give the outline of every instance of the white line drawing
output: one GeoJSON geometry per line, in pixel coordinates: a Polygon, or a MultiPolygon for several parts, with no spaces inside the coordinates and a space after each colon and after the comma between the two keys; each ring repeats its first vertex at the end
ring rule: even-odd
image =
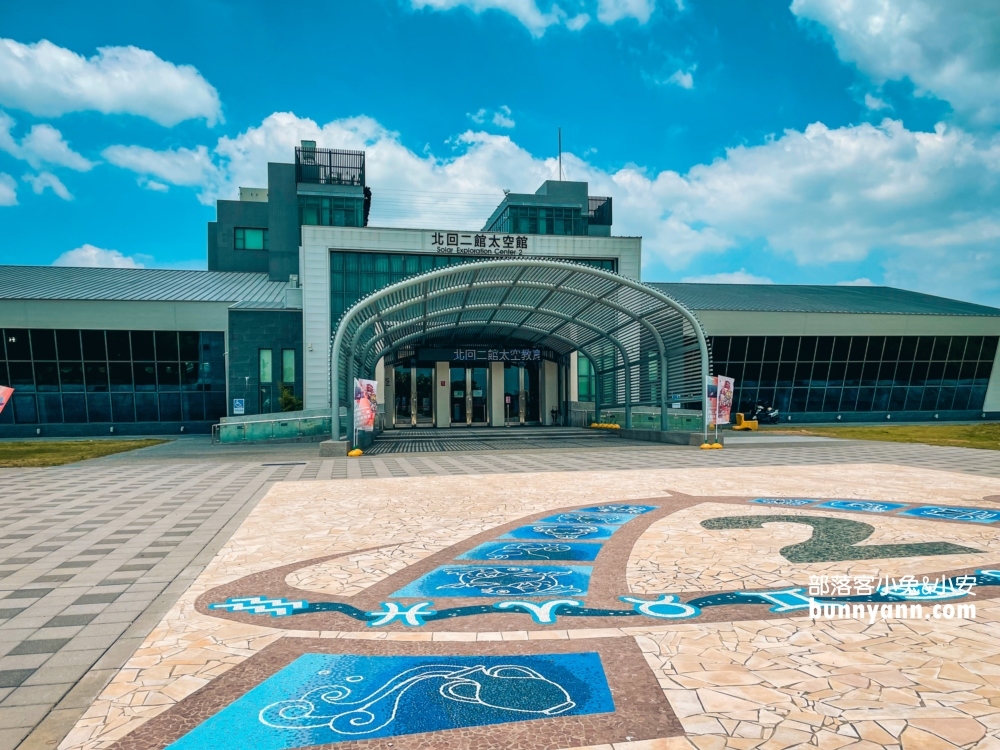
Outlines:
{"type": "Polygon", "coordinates": [[[314,729],[326,727],[341,735],[366,735],[382,729],[396,720],[400,702],[408,690],[425,680],[439,678],[444,680],[437,692],[445,700],[501,710],[536,718],[559,715],[574,708],[576,704],[562,686],[530,668],[518,665],[503,664],[488,668],[481,664],[469,667],[443,664],[439,665],[429,664],[405,670],[395,675],[367,696],[355,701],[349,701],[352,690],[344,685],[328,685],[308,691],[301,698],[270,704],[259,712],[259,721],[266,726],[278,729],[314,729]]]}
{"type": "Polygon", "coordinates": [[[502,548],[493,550],[486,555],[487,559],[495,560],[518,559],[529,559],[533,558],[549,560],[548,554],[567,552],[571,549],[570,545],[555,543],[535,542],[505,544],[502,548]]]}
{"type": "Polygon", "coordinates": [[[576,586],[561,584],[558,578],[570,575],[572,570],[557,570],[528,567],[484,567],[480,568],[445,568],[444,573],[458,576],[458,582],[437,586],[436,590],[471,588],[480,590],[481,594],[502,596],[507,595],[533,596],[583,593],[582,589],[576,586]]]}
{"type": "Polygon", "coordinates": [[[570,539],[578,539],[587,535],[595,533],[599,531],[598,526],[586,525],[578,525],[567,524],[563,525],[538,525],[532,526],[532,531],[536,533],[563,540],[570,539]]]}

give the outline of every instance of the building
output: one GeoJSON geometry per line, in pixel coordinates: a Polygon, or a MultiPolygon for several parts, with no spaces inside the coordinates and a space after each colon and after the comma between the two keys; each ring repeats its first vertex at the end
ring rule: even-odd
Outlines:
{"type": "Polygon", "coordinates": [[[641,238],[612,235],[612,198],[589,196],[586,182],[547,181],[533,194],[507,193],[479,231],[380,228],[367,225],[373,195],[366,182],[365,153],[324,149],[303,141],[290,164],[268,163],[268,187],[241,188],[239,199],[217,201],[217,220],[207,225],[207,271],[0,266],[0,383],[16,389],[12,402],[0,415],[0,436],[204,432],[221,419],[291,412],[330,413],[335,395],[343,419],[333,421],[338,435],[349,429],[353,377],[372,377],[379,383],[383,427],[585,423],[599,411],[636,426],[669,428],[702,423],[704,374],[735,376],[738,404],[772,403],[791,421],[980,419],[1000,417],[997,365],[1000,309],[882,287],[769,286],[641,283],[641,238]]]}

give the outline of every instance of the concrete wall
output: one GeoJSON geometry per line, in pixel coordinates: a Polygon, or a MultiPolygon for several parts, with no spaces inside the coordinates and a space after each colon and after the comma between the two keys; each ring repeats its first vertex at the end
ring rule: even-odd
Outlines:
{"type": "MultiPolygon", "coordinates": [[[[295,395],[301,398],[303,393],[302,328],[302,316],[299,310],[246,310],[234,309],[230,311],[229,352],[229,395],[226,414],[233,415],[232,402],[234,398],[245,398],[245,414],[259,414],[258,391],[259,384],[258,349],[272,349],[275,387],[281,376],[281,349],[294,348],[296,352],[295,395]]],[[[274,391],[277,398],[277,387],[274,391]]]]}
{"type": "MultiPolygon", "coordinates": [[[[208,241],[208,270],[244,272],[268,272],[269,252],[265,250],[237,250],[234,246],[234,231],[235,227],[264,228],[270,227],[267,203],[224,200],[219,200],[217,204],[217,221],[209,224],[208,241]]],[[[273,243],[273,237],[269,236],[269,241],[273,243]]]]}
{"type": "MultiPolygon", "coordinates": [[[[477,230],[433,230],[337,227],[303,227],[303,243],[307,253],[318,252],[320,248],[378,252],[408,252],[438,254],[432,238],[435,232],[481,233],[477,230]]],[[[619,273],[629,278],[640,280],[641,237],[605,237],[530,235],[528,253],[534,256],[547,256],[569,258],[619,258],[619,273]]]]}
{"type": "Polygon", "coordinates": [[[268,163],[268,224],[270,232],[269,242],[270,248],[267,269],[272,280],[287,281],[290,274],[299,274],[299,255],[300,235],[298,219],[298,202],[296,189],[294,164],[268,163]]]}
{"type": "Polygon", "coordinates": [[[435,426],[439,428],[446,428],[450,427],[450,362],[436,362],[435,367],[435,426]]]}
{"type": "Polygon", "coordinates": [[[305,379],[304,388],[306,408],[319,408],[330,405],[330,350],[332,327],[338,321],[331,321],[330,294],[330,254],[322,244],[323,227],[302,227],[303,245],[300,251],[301,263],[300,281],[303,289],[303,317],[304,371],[305,379]]]}
{"type": "Polygon", "coordinates": [[[490,362],[490,370],[489,379],[491,391],[490,406],[490,422],[491,426],[498,427],[504,426],[505,422],[504,377],[504,362],[490,362]]]}
{"type": "Polygon", "coordinates": [[[548,360],[544,360],[541,367],[540,400],[540,418],[543,425],[552,425],[551,410],[554,408],[558,410],[560,406],[558,399],[559,388],[558,379],[558,363],[548,360]]]}

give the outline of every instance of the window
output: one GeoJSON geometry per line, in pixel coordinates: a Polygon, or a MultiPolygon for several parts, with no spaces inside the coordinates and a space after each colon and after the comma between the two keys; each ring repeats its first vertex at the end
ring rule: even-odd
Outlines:
{"type": "Polygon", "coordinates": [[[282,349],[282,371],[281,383],[292,384],[295,382],[295,349],[282,349]]]}
{"type": "MultiPolygon", "coordinates": [[[[331,251],[330,261],[331,277],[331,323],[335,328],[342,314],[366,294],[405,279],[410,276],[437,268],[476,261],[476,259],[464,256],[426,253],[368,253],[331,251]]],[[[568,260],[613,272],[617,271],[617,259],[552,258],[556,260],[568,260]]]]}
{"type": "Polygon", "coordinates": [[[998,337],[801,337],[716,337],[712,342],[715,373],[735,377],[737,410],[748,411],[757,401],[767,402],[789,412],[972,411],[982,409],[998,337]],[[780,353],[780,364],[772,363],[780,353]],[[984,350],[989,356],[982,360],[984,350]]]}
{"type": "Polygon", "coordinates": [[[234,247],[238,250],[269,250],[268,229],[242,228],[235,228],[234,233],[234,247]]]}
{"type": "Polygon", "coordinates": [[[9,329],[0,332],[5,347],[0,349],[0,385],[14,385],[20,398],[0,416],[6,422],[33,424],[157,421],[175,415],[176,394],[161,400],[164,391],[191,391],[183,395],[184,412],[191,419],[215,420],[225,415],[225,388],[224,333],[216,332],[65,330],[30,330],[30,349],[21,343],[29,341],[28,332],[9,329]],[[23,361],[1,355],[12,352],[28,356],[23,361]],[[178,353],[186,360],[178,362],[178,353]],[[166,404],[161,412],[160,400],[166,404]]]}
{"type": "Polygon", "coordinates": [[[259,349],[259,384],[267,384],[271,383],[273,379],[272,356],[272,349],[259,349]]]}
{"type": "Polygon", "coordinates": [[[362,197],[344,196],[333,196],[299,195],[298,200],[300,225],[339,226],[358,227],[363,225],[363,201],[362,197]]]}
{"type": "Polygon", "coordinates": [[[587,235],[587,225],[580,208],[518,205],[508,205],[486,231],[516,234],[569,235],[587,235]]]}
{"type": "Polygon", "coordinates": [[[594,401],[596,391],[595,386],[595,378],[593,366],[589,359],[582,354],[578,353],[577,359],[578,367],[578,402],[594,401]]]}

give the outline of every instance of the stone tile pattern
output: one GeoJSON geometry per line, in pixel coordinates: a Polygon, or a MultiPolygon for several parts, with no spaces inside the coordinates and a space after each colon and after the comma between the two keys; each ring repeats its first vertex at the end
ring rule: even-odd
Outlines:
{"type": "Polygon", "coordinates": [[[267,483],[288,474],[289,468],[266,468],[258,464],[207,463],[197,466],[146,465],[108,467],[95,463],[41,470],[0,471],[0,748],[15,748],[35,727],[54,745],[160,618],[166,607],[154,606],[159,599],[171,603],[189,584],[202,566],[188,567],[267,483]]]}
{"type": "MultiPolygon", "coordinates": [[[[654,523],[634,547],[627,570],[628,585],[633,592],[642,594],[719,591],[740,589],[747,590],[809,585],[810,576],[824,575],[871,576],[877,581],[880,576],[898,579],[907,574],[930,575],[934,572],[978,566],[1000,558],[1000,530],[973,524],[944,524],[901,517],[866,515],[779,506],[735,505],[718,503],[707,503],[679,511],[654,523]],[[946,541],[993,554],[958,554],[929,557],[906,557],[871,560],[792,564],[779,553],[781,548],[808,540],[814,531],[807,525],[790,523],[770,523],[763,529],[731,529],[708,531],[700,525],[703,520],[734,516],[782,516],[823,517],[856,520],[875,526],[875,532],[862,543],[868,545],[946,541]]],[[[969,504],[994,507],[980,500],[969,504]]]]}
{"type": "MultiPolygon", "coordinates": [[[[972,504],[1000,491],[1000,480],[963,474],[867,465],[811,465],[755,474],[749,481],[743,469],[652,470],[636,472],[545,473],[515,481],[506,476],[430,476],[419,479],[389,479],[373,482],[288,482],[275,485],[81,719],[59,748],[107,748],[149,720],[282,637],[381,639],[411,641],[500,641],[663,634],[673,629],[620,628],[503,632],[324,632],[286,630],[294,621],[268,620],[250,626],[198,614],[193,603],[203,592],[240,577],[294,561],[386,545],[394,547],[389,557],[373,559],[360,552],[354,561],[329,570],[343,580],[322,582],[323,571],[313,570],[310,576],[326,590],[357,591],[394,572],[393,553],[409,564],[458,541],[523,517],[572,505],[615,502],[635,502],[668,494],[671,488],[683,493],[721,496],[748,495],[858,497],[914,503],[926,501],[972,504]]],[[[914,651],[934,649],[934,632],[911,638],[914,651]]],[[[701,636],[717,631],[720,625],[677,625],[701,636]]],[[[810,631],[811,624],[776,620],[770,627],[810,631]]],[[[730,742],[728,730],[705,734],[725,744],[730,742]]],[[[737,734],[734,746],[753,746],[749,738],[737,734]]],[[[743,623],[724,627],[743,633],[743,623]]],[[[958,524],[940,524],[940,528],[959,529],[958,524]]],[[[699,733],[685,726],[695,742],[699,733]]]]}
{"type": "Polygon", "coordinates": [[[916,620],[881,622],[787,620],[681,625],[635,635],[690,739],[701,750],[728,748],[774,750],[811,747],[859,750],[952,750],[957,747],[990,750],[1000,747],[1000,640],[995,636],[1000,626],[1000,601],[980,602],[977,621],[916,620]]]}

